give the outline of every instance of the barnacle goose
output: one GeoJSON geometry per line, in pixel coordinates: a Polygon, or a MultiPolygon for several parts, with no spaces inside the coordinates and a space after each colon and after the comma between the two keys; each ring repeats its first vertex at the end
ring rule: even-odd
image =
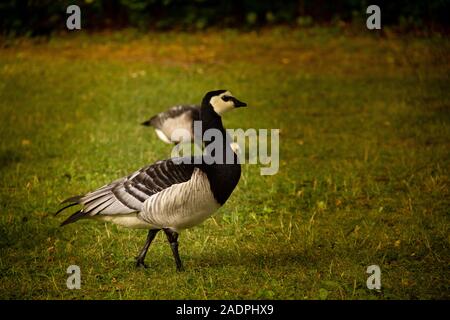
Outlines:
{"type": "Polygon", "coordinates": [[[157,114],[141,124],[145,126],[153,126],[157,135],[162,141],[168,143],[174,143],[176,144],[183,141],[192,141],[194,137],[193,125],[194,121],[200,120],[200,107],[196,105],[178,105],[170,108],[166,111],[157,114]],[[172,140],[172,133],[178,128],[181,128],[190,133],[188,136],[184,136],[177,139],[172,140]]]}
{"type": "MultiPolygon", "coordinates": [[[[171,144],[171,143],[176,144],[183,142],[192,142],[194,139],[194,121],[200,121],[200,111],[201,107],[197,105],[176,105],[163,112],[161,112],[147,120],[141,123],[141,125],[153,127],[159,139],[166,143],[171,144]],[[176,129],[183,129],[183,134],[173,135],[176,129]]],[[[233,151],[239,155],[241,152],[239,144],[233,141],[230,145],[233,151]]],[[[197,138],[201,141],[201,136],[197,138]]]]}
{"type": "MultiPolygon", "coordinates": [[[[170,244],[178,272],[184,269],[178,251],[178,235],[181,230],[195,226],[205,220],[226,202],[240,179],[241,169],[237,155],[231,151],[230,144],[223,140],[221,144],[224,153],[218,152],[220,161],[210,161],[217,151],[207,147],[216,141],[204,141],[206,151],[204,155],[197,157],[168,159],[146,166],[126,177],[121,178],[90,193],[69,198],[61,203],[67,205],[60,209],[56,214],[67,208],[78,205],[83,206],[63,222],[61,226],[77,221],[83,218],[91,218],[103,221],[109,221],[125,227],[149,229],[147,239],[136,260],[136,266],[146,267],[144,260],[149,247],[153,239],[160,230],[164,231],[170,244]],[[232,153],[232,161],[227,157],[232,153]]],[[[230,109],[247,106],[236,98],[227,90],[215,90],[207,93],[203,98],[200,110],[200,119],[203,133],[210,129],[219,130],[224,140],[229,138],[222,124],[221,115],[230,109]]]]}

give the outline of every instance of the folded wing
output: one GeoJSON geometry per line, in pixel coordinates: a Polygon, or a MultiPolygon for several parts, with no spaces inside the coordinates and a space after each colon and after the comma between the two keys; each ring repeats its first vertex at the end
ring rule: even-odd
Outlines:
{"type": "Polygon", "coordinates": [[[82,205],[81,209],[73,214],[60,225],[63,225],[74,222],[83,217],[91,217],[97,215],[118,215],[139,212],[143,209],[144,202],[150,197],[173,185],[188,181],[191,177],[194,170],[194,165],[170,159],[154,163],[141,169],[126,177],[117,180],[94,191],[84,195],[69,198],[64,201],[67,205],[58,211],[57,214],[67,208],[77,205],[82,205]]]}

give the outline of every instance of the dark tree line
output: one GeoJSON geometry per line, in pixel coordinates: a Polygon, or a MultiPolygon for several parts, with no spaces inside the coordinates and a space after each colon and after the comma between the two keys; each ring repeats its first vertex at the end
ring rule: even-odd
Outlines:
{"type": "Polygon", "coordinates": [[[383,25],[406,25],[416,28],[448,28],[450,24],[448,17],[450,10],[450,0],[421,0],[417,1],[397,0],[368,1],[362,0],[288,0],[280,1],[258,0],[100,0],[61,0],[57,1],[47,0],[1,0],[0,5],[0,26],[2,33],[11,35],[22,34],[34,35],[47,34],[64,29],[67,5],[76,4],[81,7],[83,28],[93,30],[112,28],[134,27],[146,30],[151,29],[177,29],[190,30],[201,29],[212,26],[221,27],[253,28],[266,25],[281,24],[307,26],[314,23],[325,24],[341,21],[351,22],[354,18],[366,17],[365,11],[368,5],[377,4],[381,7],[383,25]]]}

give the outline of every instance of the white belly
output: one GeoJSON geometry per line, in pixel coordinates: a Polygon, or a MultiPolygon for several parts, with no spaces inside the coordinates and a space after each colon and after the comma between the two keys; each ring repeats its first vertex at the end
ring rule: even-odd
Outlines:
{"type": "Polygon", "coordinates": [[[195,169],[190,180],[186,182],[174,185],[152,196],[144,202],[143,211],[139,213],[139,218],[151,225],[158,228],[170,228],[176,231],[188,228],[196,225],[202,222],[214,213],[220,206],[213,196],[206,174],[199,169],[195,169]]]}
{"type": "Polygon", "coordinates": [[[116,215],[98,215],[91,217],[94,219],[101,221],[105,221],[114,223],[118,225],[130,228],[141,229],[151,229],[155,227],[139,218],[136,213],[130,213],[132,214],[116,215]]]}
{"type": "Polygon", "coordinates": [[[193,139],[192,126],[192,118],[186,113],[184,113],[179,116],[175,118],[168,118],[163,124],[161,128],[160,133],[157,132],[158,136],[163,140],[168,143],[186,141],[190,141],[193,139]],[[165,141],[160,135],[164,135],[166,137],[165,141]],[[174,138],[172,141],[172,137],[174,138]]]}

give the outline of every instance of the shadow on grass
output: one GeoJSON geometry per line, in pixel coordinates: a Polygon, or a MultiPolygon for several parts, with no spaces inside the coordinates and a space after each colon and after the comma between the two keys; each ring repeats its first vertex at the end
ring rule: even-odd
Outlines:
{"type": "Polygon", "coordinates": [[[36,223],[34,216],[30,218],[26,217],[18,217],[9,222],[5,223],[4,220],[0,225],[0,250],[9,247],[17,248],[17,250],[31,250],[42,245],[47,238],[51,237],[61,237],[61,232],[57,226],[53,227],[50,227],[41,222],[36,223]]]}
{"type": "Polygon", "coordinates": [[[312,258],[311,254],[302,249],[294,250],[287,250],[279,248],[273,248],[272,252],[262,251],[251,251],[247,249],[240,250],[240,252],[220,250],[210,255],[206,254],[185,254],[185,259],[189,264],[195,268],[211,268],[234,267],[244,266],[253,267],[259,269],[270,268],[284,266],[299,266],[310,267],[316,264],[315,259],[312,258]]]}
{"type": "Polygon", "coordinates": [[[9,166],[13,164],[21,161],[22,157],[18,151],[11,149],[6,149],[8,150],[4,150],[0,151],[0,170],[9,166]]]}

